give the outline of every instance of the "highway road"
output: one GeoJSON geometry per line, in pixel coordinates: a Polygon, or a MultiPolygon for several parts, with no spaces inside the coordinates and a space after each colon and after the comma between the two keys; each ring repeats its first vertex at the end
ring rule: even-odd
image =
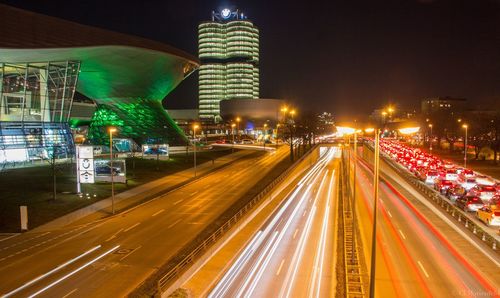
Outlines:
{"type": "MultiPolygon", "coordinates": [[[[497,254],[491,252],[468,235],[459,227],[454,225],[444,216],[437,215],[432,205],[424,203],[425,199],[400,178],[394,171],[381,161],[381,173],[386,180],[381,179],[378,208],[376,278],[376,297],[498,297],[500,288],[499,259],[497,254]]],[[[371,234],[373,215],[373,176],[369,164],[359,161],[357,165],[357,193],[356,204],[364,250],[365,259],[370,263],[371,234]]]]}
{"type": "Polygon", "coordinates": [[[335,215],[337,191],[336,192],[339,150],[335,147],[324,148],[320,158],[309,171],[305,172],[303,177],[290,194],[253,237],[212,289],[208,297],[331,297],[335,296],[334,251],[334,240],[336,220],[335,215]]]}
{"type": "Polygon", "coordinates": [[[161,265],[175,255],[179,249],[189,242],[239,198],[249,192],[255,192],[254,187],[257,181],[264,176],[278,163],[288,157],[288,149],[284,146],[275,152],[267,153],[259,153],[255,156],[237,161],[233,164],[139,207],[107,219],[81,225],[67,227],[46,232],[30,232],[0,242],[0,296],[17,297],[118,297],[125,296],[133,290],[161,265]]]}

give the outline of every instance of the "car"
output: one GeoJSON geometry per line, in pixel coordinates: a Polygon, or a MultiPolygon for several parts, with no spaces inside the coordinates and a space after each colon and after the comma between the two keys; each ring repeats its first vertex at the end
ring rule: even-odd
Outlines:
{"type": "Polygon", "coordinates": [[[477,196],[481,198],[486,204],[488,204],[491,198],[495,195],[496,191],[495,187],[491,185],[477,184],[469,190],[469,194],[473,196],[477,196]]]}
{"type": "Polygon", "coordinates": [[[433,170],[429,170],[425,175],[425,183],[433,185],[435,181],[436,177],[437,179],[439,175],[438,171],[433,170]]]}
{"type": "MultiPolygon", "coordinates": [[[[111,173],[111,167],[108,165],[104,165],[106,166],[100,166],[95,168],[96,175],[102,174],[107,175],[105,174],[110,175],[111,173]]],[[[113,176],[115,176],[121,172],[121,169],[117,167],[113,167],[113,176]]]]}
{"type": "Polygon", "coordinates": [[[449,188],[453,187],[454,183],[450,180],[442,179],[439,178],[435,180],[434,188],[442,194],[446,194],[446,193],[448,189],[449,188]]]}
{"type": "Polygon", "coordinates": [[[458,183],[467,190],[469,190],[477,184],[476,179],[475,177],[460,177],[459,176],[458,183]]]}
{"type": "Polygon", "coordinates": [[[218,140],[214,143],[219,144],[225,144],[226,142],[226,140],[225,139],[222,139],[218,140]]]}
{"type": "Polygon", "coordinates": [[[483,201],[478,197],[476,196],[463,196],[465,197],[458,198],[456,201],[456,205],[457,207],[462,209],[462,210],[470,212],[474,212],[483,207],[484,205],[483,201]]]}
{"type": "Polygon", "coordinates": [[[162,148],[148,147],[144,152],[144,154],[150,155],[154,155],[158,154],[159,155],[163,155],[168,154],[168,152],[166,148],[162,148]]]}
{"type": "Polygon", "coordinates": [[[448,180],[452,181],[456,181],[458,177],[458,175],[456,171],[457,170],[452,169],[448,169],[447,171],[446,169],[445,175],[445,179],[448,180]]]}
{"type": "Polygon", "coordinates": [[[489,206],[483,206],[476,211],[476,217],[483,222],[488,226],[500,226],[500,210],[496,209],[493,209],[489,206]]]}
{"type": "Polygon", "coordinates": [[[459,185],[454,185],[453,187],[449,188],[447,192],[447,196],[453,204],[454,203],[455,203],[457,199],[465,196],[467,192],[465,188],[459,185]]]}
{"type": "Polygon", "coordinates": [[[253,144],[253,141],[250,139],[242,139],[241,142],[241,144],[253,144]]]}

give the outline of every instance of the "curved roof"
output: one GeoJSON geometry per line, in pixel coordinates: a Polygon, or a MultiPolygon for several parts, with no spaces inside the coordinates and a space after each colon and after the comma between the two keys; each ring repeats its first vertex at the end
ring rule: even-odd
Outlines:
{"type": "Polygon", "coordinates": [[[0,62],[18,63],[75,60],[81,62],[80,74],[78,80],[77,90],[100,103],[108,99],[147,98],[161,100],[187,76],[199,66],[198,59],[180,50],[158,42],[134,36],[113,32],[23,10],[0,4],[0,62]]]}
{"type": "Polygon", "coordinates": [[[0,44],[0,48],[11,48],[22,49],[79,47],[111,45],[129,46],[149,49],[167,53],[181,57],[195,64],[199,64],[197,58],[181,50],[165,44],[147,39],[80,24],[73,22],[24,10],[1,4],[0,5],[0,44]]]}

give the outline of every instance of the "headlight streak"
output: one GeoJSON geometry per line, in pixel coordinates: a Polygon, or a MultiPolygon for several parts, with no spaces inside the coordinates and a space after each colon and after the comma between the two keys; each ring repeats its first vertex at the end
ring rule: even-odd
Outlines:
{"type": "Polygon", "coordinates": [[[306,226],[303,232],[302,232],[298,247],[295,252],[290,266],[285,279],[285,282],[281,289],[279,297],[289,297],[292,289],[294,285],[295,278],[304,253],[304,250],[307,238],[309,237],[313,219],[316,213],[317,208],[316,204],[323,185],[327,175],[324,175],[319,187],[319,190],[316,195],[314,200],[312,209],[307,220],[306,226]],[[283,296],[283,292],[286,288],[286,294],[283,296]]]}
{"type": "Polygon", "coordinates": [[[318,246],[318,251],[316,257],[316,261],[315,268],[313,276],[312,286],[310,289],[309,297],[320,297],[321,289],[321,281],[323,273],[323,267],[324,263],[326,246],[328,231],[329,220],[330,210],[330,204],[332,188],[335,171],[333,171],[329,182],[328,193],[325,204],[326,205],[323,222],[320,242],[318,246]],[[315,294],[313,292],[315,288],[315,294]],[[317,279],[317,285],[315,281],[316,281],[317,279]]]}
{"type": "MultiPolygon", "coordinates": [[[[266,267],[269,262],[274,254],[274,253],[278,247],[292,222],[295,218],[296,213],[298,212],[299,208],[296,208],[294,212],[291,216],[289,216],[286,224],[281,231],[279,239],[276,241],[271,252],[267,257],[257,276],[254,280],[250,288],[245,296],[251,296],[266,267]]],[[[321,189],[324,181],[328,174],[328,169],[325,174],[319,187],[319,189],[321,189]]],[[[304,198],[308,197],[308,193],[307,191],[305,195],[304,193],[304,198]]],[[[318,195],[315,197],[318,197],[320,192],[318,190],[318,195]]],[[[319,174],[316,178],[316,180],[319,176],[319,174]]]]}
{"type": "MultiPolygon", "coordinates": [[[[264,230],[260,232],[259,241],[256,236],[251,244],[253,249],[246,248],[243,253],[238,259],[231,267],[221,280],[211,292],[208,297],[222,297],[226,295],[228,290],[235,281],[238,275],[242,274],[243,268],[255,254],[258,246],[265,242],[268,242],[259,255],[250,269],[249,275],[245,276],[245,281],[241,287],[239,287],[236,297],[247,297],[251,296],[272,258],[280,243],[296,216],[302,208],[303,204],[310,195],[312,187],[321,176],[327,164],[332,158],[335,152],[329,148],[299,182],[296,188],[276,214],[264,230]],[[301,196],[290,216],[287,217],[285,225],[280,232],[276,230],[269,240],[264,240],[283,220],[283,214],[298,197],[299,192],[304,192],[301,196]]],[[[306,224],[310,227],[317,206],[313,206],[311,213],[306,224]]],[[[327,176],[328,170],[322,180],[320,187],[321,188],[327,176]]]]}
{"type": "Polygon", "coordinates": [[[109,254],[121,246],[119,244],[111,249],[100,255],[82,266],[67,274],[60,278],[33,294],[27,297],[31,298],[36,296],[42,293],[55,285],[68,278],[87,267],[109,254]]]}
{"type": "Polygon", "coordinates": [[[7,298],[33,284],[40,280],[57,271],[76,261],[98,249],[102,246],[98,245],[78,256],[60,265],[46,273],[41,275],[34,279],[26,283],[14,290],[2,296],[2,298],[7,298]]]}
{"type": "Polygon", "coordinates": [[[219,297],[224,295],[227,290],[229,286],[233,281],[237,274],[239,270],[247,261],[250,257],[255,248],[255,244],[262,234],[262,231],[258,231],[254,238],[240,255],[234,264],[224,276],[211,293],[208,297],[219,297]],[[216,296],[212,293],[219,294],[216,296]]]}

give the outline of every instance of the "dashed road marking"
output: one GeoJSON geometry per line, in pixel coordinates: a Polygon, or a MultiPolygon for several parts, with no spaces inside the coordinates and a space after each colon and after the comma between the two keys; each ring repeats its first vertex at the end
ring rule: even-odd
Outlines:
{"type": "Polygon", "coordinates": [[[282,259],[282,260],[278,269],[276,273],[277,277],[279,275],[283,266],[285,259],[282,259]]]}
{"type": "Polygon", "coordinates": [[[127,232],[131,230],[141,224],[140,223],[140,222],[137,223],[124,230],[124,232],[127,232]]]}
{"type": "Polygon", "coordinates": [[[399,232],[404,240],[406,240],[406,238],[402,231],[399,229],[399,232]]]}
{"type": "Polygon", "coordinates": [[[165,209],[162,209],[156,212],[157,213],[152,214],[152,217],[154,217],[161,213],[165,211],[165,209]]]}
{"type": "Polygon", "coordinates": [[[418,263],[423,272],[427,278],[429,278],[429,274],[428,274],[420,261],[418,261],[418,263]]]}

